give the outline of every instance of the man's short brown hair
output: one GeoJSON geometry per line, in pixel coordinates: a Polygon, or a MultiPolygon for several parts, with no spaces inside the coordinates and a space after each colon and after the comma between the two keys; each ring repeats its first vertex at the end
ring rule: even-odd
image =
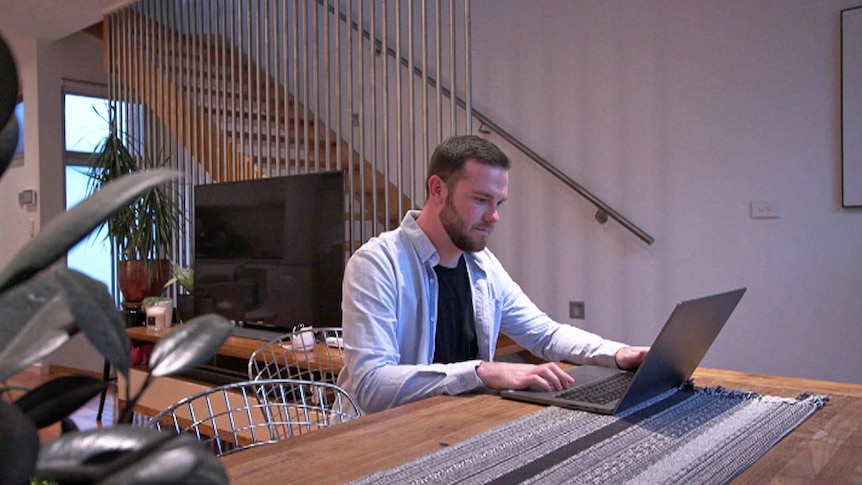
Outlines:
{"type": "Polygon", "coordinates": [[[436,147],[430,159],[426,181],[426,189],[428,181],[433,175],[437,175],[450,186],[458,179],[458,174],[468,160],[474,160],[480,163],[509,170],[510,164],[509,159],[496,145],[485,139],[474,135],[452,136],[436,147]]]}

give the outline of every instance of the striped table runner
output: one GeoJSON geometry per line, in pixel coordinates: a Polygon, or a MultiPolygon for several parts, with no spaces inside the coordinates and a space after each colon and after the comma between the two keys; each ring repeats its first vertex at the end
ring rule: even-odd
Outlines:
{"type": "Polygon", "coordinates": [[[396,468],[368,476],[354,484],[501,484],[534,483],[548,484],[613,483],[723,483],[729,481],[752,464],[782,438],[802,423],[829,400],[826,396],[804,395],[796,399],[781,398],[718,388],[696,388],[688,384],[681,388],[672,390],[618,416],[605,416],[553,407],[546,408],[396,468]]]}

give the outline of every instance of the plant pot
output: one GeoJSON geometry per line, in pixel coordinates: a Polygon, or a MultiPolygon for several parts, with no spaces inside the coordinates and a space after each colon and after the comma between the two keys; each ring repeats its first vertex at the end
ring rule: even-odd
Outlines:
{"type": "Polygon", "coordinates": [[[139,306],[144,298],[151,296],[157,296],[162,294],[166,283],[171,277],[170,260],[160,260],[156,261],[146,260],[123,260],[118,262],[118,282],[124,298],[124,306],[139,306]]]}
{"type": "Polygon", "coordinates": [[[177,310],[180,321],[184,323],[195,316],[195,299],[193,295],[189,294],[179,294],[176,299],[177,303],[177,310]]]}

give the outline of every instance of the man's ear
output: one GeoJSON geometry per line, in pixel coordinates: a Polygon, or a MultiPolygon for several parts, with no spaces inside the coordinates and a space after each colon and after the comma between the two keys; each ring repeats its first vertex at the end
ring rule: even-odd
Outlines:
{"type": "Polygon", "coordinates": [[[446,195],[445,191],[447,187],[445,181],[437,175],[432,175],[429,179],[428,183],[429,195],[435,202],[443,204],[446,195]]]}

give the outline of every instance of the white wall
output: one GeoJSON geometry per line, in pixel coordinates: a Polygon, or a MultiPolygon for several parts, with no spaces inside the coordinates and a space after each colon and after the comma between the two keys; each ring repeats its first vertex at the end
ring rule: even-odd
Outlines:
{"type": "Polygon", "coordinates": [[[649,344],[677,301],[744,286],[749,290],[703,363],[712,367],[862,383],[862,250],[862,211],[841,209],[839,11],[859,1],[779,0],[664,1],[476,0],[473,4],[474,106],[656,238],[649,247],[612,220],[604,227],[593,221],[594,208],[572,191],[507,147],[515,162],[502,221],[490,245],[533,299],[552,316],[631,343],[649,344]],[[778,200],[784,205],[781,219],[750,219],[749,203],[754,200],[778,200]],[[568,320],[568,300],[585,300],[587,320],[568,320]]]}
{"type": "MultiPolygon", "coordinates": [[[[21,207],[18,203],[18,193],[25,189],[38,189],[39,175],[36,161],[38,152],[37,137],[30,136],[25,139],[24,155],[15,158],[0,179],[0,249],[0,267],[5,267],[14,255],[31,237],[31,226],[34,234],[38,231],[38,206],[21,207]]],[[[0,31],[16,58],[19,81],[25,99],[36,99],[36,86],[27,84],[24,79],[34,79],[36,74],[36,41],[19,36],[15,36],[1,29],[0,31]]],[[[35,117],[25,113],[24,134],[34,133],[37,129],[35,117]]],[[[25,104],[25,111],[34,111],[35,102],[25,104]]]]}

